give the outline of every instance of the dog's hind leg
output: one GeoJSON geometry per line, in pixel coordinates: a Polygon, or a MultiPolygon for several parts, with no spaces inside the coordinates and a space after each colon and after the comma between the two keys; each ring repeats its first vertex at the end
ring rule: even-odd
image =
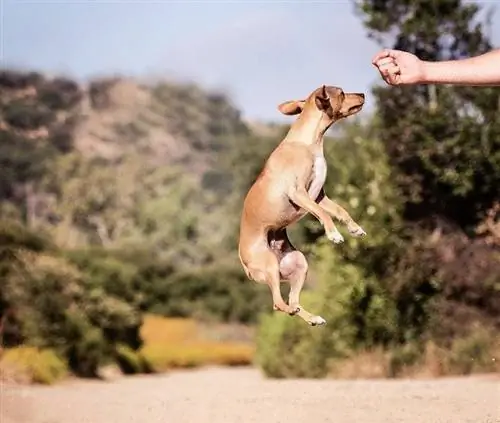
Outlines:
{"type": "Polygon", "coordinates": [[[327,322],[320,316],[314,315],[303,308],[300,304],[300,294],[304,285],[308,272],[308,263],[306,258],[303,253],[295,249],[289,240],[285,231],[283,231],[283,242],[281,245],[279,269],[281,279],[288,281],[290,285],[289,300],[288,302],[291,307],[299,310],[296,314],[312,326],[325,324],[327,322]]]}
{"type": "Polygon", "coordinates": [[[257,254],[253,254],[251,259],[245,263],[247,269],[247,273],[251,279],[258,283],[264,283],[268,285],[271,291],[273,302],[273,309],[292,315],[296,314],[299,311],[297,307],[293,307],[285,303],[281,294],[280,287],[280,270],[277,256],[268,248],[262,250],[257,254]]]}

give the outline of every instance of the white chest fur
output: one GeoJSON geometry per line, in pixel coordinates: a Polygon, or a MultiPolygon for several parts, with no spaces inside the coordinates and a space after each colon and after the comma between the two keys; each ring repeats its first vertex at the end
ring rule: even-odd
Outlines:
{"type": "Polygon", "coordinates": [[[309,196],[314,200],[317,198],[320,192],[323,187],[326,180],[327,172],[327,164],[325,159],[323,155],[319,155],[315,157],[313,168],[313,173],[310,185],[308,191],[309,196]]]}

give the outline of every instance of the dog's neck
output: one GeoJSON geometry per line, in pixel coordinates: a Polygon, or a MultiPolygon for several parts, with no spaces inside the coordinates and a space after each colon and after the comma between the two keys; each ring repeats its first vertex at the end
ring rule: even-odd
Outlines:
{"type": "Polygon", "coordinates": [[[331,123],[327,122],[323,113],[317,110],[310,110],[304,109],[296,120],[291,126],[289,131],[283,141],[284,142],[294,142],[304,144],[311,147],[314,150],[323,151],[323,138],[326,131],[331,125],[331,123]]]}

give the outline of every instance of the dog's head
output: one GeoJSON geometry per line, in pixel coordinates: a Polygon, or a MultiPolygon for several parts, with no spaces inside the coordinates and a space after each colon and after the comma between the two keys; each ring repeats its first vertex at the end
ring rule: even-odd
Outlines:
{"type": "Polygon", "coordinates": [[[360,93],[345,93],[340,87],[327,86],[323,86],[315,90],[304,100],[293,100],[284,102],[278,106],[279,111],[286,115],[296,115],[301,113],[306,110],[317,111],[321,112],[328,119],[330,123],[357,113],[361,110],[364,104],[365,98],[364,94],[360,93]]]}

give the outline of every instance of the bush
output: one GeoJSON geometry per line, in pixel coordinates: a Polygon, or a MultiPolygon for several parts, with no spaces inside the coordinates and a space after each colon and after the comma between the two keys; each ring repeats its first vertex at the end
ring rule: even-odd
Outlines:
{"type": "Polygon", "coordinates": [[[40,102],[52,110],[67,110],[79,103],[83,95],[77,83],[71,80],[64,78],[55,78],[54,80],[48,81],[41,85],[38,91],[38,98],[40,102]]]}
{"type": "Polygon", "coordinates": [[[415,344],[404,344],[404,345],[395,347],[391,350],[390,355],[388,366],[388,377],[395,377],[399,376],[403,374],[407,374],[419,361],[422,357],[423,353],[415,344]]]}
{"type": "MultiPolygon", "coordinates": [[[[266,376],[274,378],[319,378],[327,376],[328,360],[335,355],[343,355],[343,343],[335,345],[331,331],[325,332],[326,327],[311,328],[298,318],[276,313],[275,315],[265,315],[260,322],[257,337],[257,345],[256,362],[266,376]]],[[[306,300],[304,294],[302,304],[306,308],[311,307],[314,303],[306,300]]]]}
{"type": "Polygon", "coordinates": [[[250,282],[241,268],[232,266],[213,265],[195,269],[177,272],[155,284],[154,289],[146,300],[146,306],[149,311],[173,317],[193,317],[205,320],[228,321],[236,321],[246,323],[255,322],[259,313],[271,309],[272,304],[270,301],[268,291],[250,282]]]}
{"type": "Polygon", "coordinates": [[[56,149],[62,153],[67,153],[71,151],[73,147],[74,137],[74,131],[78,122],[78,118],[74,116],[68,118],[56,126],[52,128],[50,136],[50,144],[56,149]]]}
{"type": "Polygon", "coordinates": [[[19,187],[29,182],[40,180],[46,175],[48,170],[53,163],[54,155],[54,151],[49,144],[42,140],[33,141],[11,131],[3,130],[0,129],[0,180],[3,182],[0,185],[0,199],[13,199],[17,200],[18,209],[23,213],[25,213],[22,202],[20,205],[19,192],[19,187]]]}
{"type": "Polygon", "coordinates": [[[106,79],[95,80],[90,82],[89,87],[89,95],[92,108],[99,110],[104,109],[110,106],[109,91],[113,85],[118,81],[114,78],[104,78],[106,79]]]}
{"type": "Polygon", "coordinates": [[[116,351],[116,361],[121,370],[125,374],[130,374],[149,373],[151,370],[148,361],[144,357],[142,353],[133,350],[133,349],[126,345],[121,344],[117,346],[116,351]]]}
{"type": "Polygon", "coordinates": [[[37,86],[44,79],[42,75],[35,72],[22,72],[7,70],[0,70],[0,87],[4,87],[10,89],[24,89],[30,86],[37,86]]]}
{"type": "Polygon", "coordinates": [[[52,384],[60,380],[66,376],[68,371],[66,363],[62,360],[60,356],[50,349],[40,349],[33,347],[25,346],[6,350],[0,358],[0,369],[9,369],[14,372],[15,377],[23,377],[29,382],[44,384],[52,384]]]}
{"type": "Polygon", "coordinates": [[[115,345],[124,344],[132,348],[140,347],[139,329],[142,321],[137,309],[93,284],[88,275],[82,272],[58,255],[58,251],[39,251],[48,247],[40,239],[26,231],[9,230],[0,226],[0,251],[9,252],[0,256],[1,287],[0,292],[0,317],[7,311],[11,311],[4,322],[4,342],[9,348],[24,343],[40,348],[52,348],[62,357],[66,358],[72,371],[81,376],[96,376],[99,366],[113,360],[115,345]]]}
{"type": "Polygon", "coordinates": [[[3,107],[3,116],[6,122],[16,128],[24,130],[34,130],[44,126],[48,126],[54,121],[55,117],[54,113],[49,109],[43,105],[38,103],[35,103],[29,100],[19,99],[21,100],[16,100],[9,103],[3,107]]]}
{"type": "Polygon", "coordinates": [[[449,373],[454,374],[467,375],[467,374],[483,372],[496,372],[500,371],[500,342],[498,338],[498,332],[480,328],[476,331],[467,337],[456,339],[453,341],[447,361],[449,373]]]}

